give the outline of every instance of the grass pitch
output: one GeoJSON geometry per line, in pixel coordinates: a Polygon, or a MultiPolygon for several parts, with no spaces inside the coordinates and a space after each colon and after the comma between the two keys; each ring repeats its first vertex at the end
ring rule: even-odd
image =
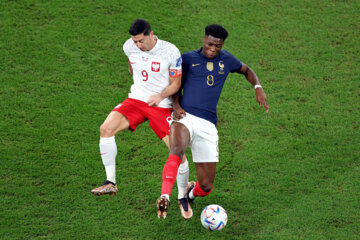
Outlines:
{"type": "MultiPolygon", "coordinates": [[[[32,1],[6,1],[0,1],[0,141],[0,178],[0,239],[289,239],[358,239],[360,232],[360,163],[360,134],[359,130],[360,108],[359,58],[360,54],[359,17],[360,2],[355,0],[307,1],[196,1],[32,1]],[[123,132],[115,136],[118,145],[117,170],[119,195],[115,197],[95,197],[90,194],[90,189],[104,182],[105,175],[98,150],[99,132],[98,128],[112,108],[126,98],[132,81],[127,71],[127,60],[122,50],[122,44],[129,38],[128,29],[132,21],[137,18],[148,19],[157,37],[173,43],[183,52],[201,48],[205,25],[213,23],[222,24],[230,33],[224,48],[255,70],[267,94],[271,112],[267,114],[256,104],[252,87],[242,76],[235,74],[229,76],[218,105],[220,161],[212,195],[195,201],[193,219],[183,221],[176,203],[177,189],[173,189],[170,210],[165,221],[156,218],[155,201],[160,193],[162,168],[169,151],[150,129],[147,123],[140,126],[135,133],[123,132]],[[228,225],[221,232],[209,232],[200,225],[200,212],[205,206],[213,203],[219,204],[227,210],[229,217],[228,225]]],[[[195,170],[188,151],[191,174],[191,180],[195,179],[195,170]]]]}

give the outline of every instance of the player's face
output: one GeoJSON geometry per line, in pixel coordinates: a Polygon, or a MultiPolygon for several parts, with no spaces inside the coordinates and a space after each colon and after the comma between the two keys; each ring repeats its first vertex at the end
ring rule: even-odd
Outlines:
{"type": "Polygon", "coordinates": [[[202,51],[205,56],[209,59],[213,59],[214,58],[218,55],[224,44],[224,40],[219,38],[216,38],[210,35],[209,36],[205,36],[203,39],[203,49],[202,51]]]}
{"type": "Polygon", "coordinates": [[[152,49],[155,45],[156,42],[155,41],[153,36],[153,32],[151,31],[149,35],[140,34],[133,36],[132,34],[131,37],[132,39],[138,48],[142,51],[148,51],[152,49]]]}

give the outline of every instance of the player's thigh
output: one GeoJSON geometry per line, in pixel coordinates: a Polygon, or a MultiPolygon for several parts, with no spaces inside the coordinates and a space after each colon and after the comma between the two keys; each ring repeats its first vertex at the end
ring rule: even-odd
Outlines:
{"type": "Polygon", "coordinates": [[[148,107],[146,110],[146,116],[149,121],[149,125],[155,133],[159,138],[159,139],[163,139],[166,135],[169,135],[169,128],[170,130],[169,124],[171,120],[171,109],[169,108],[152,107],[148,107]]]}
{"type": "Polygon", "coordinates": [[[102,138],[103,137],[109,137],[114,135],[118,132],[127,129],[129,129],[130,125],[129,121],[128,120],[124,115],[119,112],[115,111],[112,111],[107,117],[102,125],[101,124],[100,130],[102,138]]]}
{"type": "MultiPolygon", "coordinates": [[[[211,188],[215,178],[216,172],[216,162],[204,162],[202,163],[195,163],[196,170],[197,172],[197,176],[199,183],[202,188],[206,188],[207,187],[211,188]]],[[[208,189],[206,190],[211,190],[209,189],[208,189]]]]}
{"type": "Polygon", "coordinates": [[[170,140],[169,135],[166,135],[166,136],[162,138],[162,140],[166,145],[168,148],[169,150],[170,148],[170,140]]]}

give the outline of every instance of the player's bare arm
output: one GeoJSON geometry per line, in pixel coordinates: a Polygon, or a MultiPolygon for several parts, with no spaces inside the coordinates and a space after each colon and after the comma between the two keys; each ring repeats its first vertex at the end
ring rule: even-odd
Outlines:
{"type": "Polygon", "coordinates": [[[174,120],[179,120],[185,116],[186,116],[186,111],[181,107],[180,103],[181,95],[182,97],[181,90],[180,90],[175,94],[173,96],[173,114],[172,116],[174,120]]]}
{"type": "Polygon", "coordinates": [[[181,74],[178,76],[174,77],[170,77],[170,84],[164,91],[160,93],[149,97],[149,99],[147,103],[150,105],[148,106],[158,106],[162,100],[176,93],[180,89],[181,85],[181,74]]]}
{"type": "MultiPolygon", "coordinates": [[[[244,63],[243,62],[242,66],[238,72],[238,73],[243,74],[246,78],[254,87],[257,85],[261,86],[259,81],[254,71],[244,63]]],[[[266,95],[262,87],[258,87],[255,89],[256,93],[256,101],[258,102],[260,106],[264,106],[266,112],[270,111],[269,110],[269,106],[267,104],[267,100],[266,95]]]]}
{"type": "Polygon", "coordinates": [[[130,75],[133,75],[133,71],[129,58],[128,60],[128,68],[130,75]]]}

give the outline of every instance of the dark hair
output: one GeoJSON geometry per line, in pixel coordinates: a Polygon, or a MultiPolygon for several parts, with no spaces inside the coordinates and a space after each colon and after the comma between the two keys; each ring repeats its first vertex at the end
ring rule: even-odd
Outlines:
{"type": "Polygon", "coordinates": [[[206,26],[205,31],[205,35],[208,36],[210,35],[216,38],[219,38],[225,41],[226,37],[227,39],[228,33],[222,26],[216,24],[213,24],[206,26]]]}
{"type": "Polygon", "coordinates": [[[129,31],[129,33],[133,36],[135,36],[139,34],[149,35],[151,31],[151,27],[148,21],[147,21],[143,19],[136,19],[131,25],[129,31]]]}

